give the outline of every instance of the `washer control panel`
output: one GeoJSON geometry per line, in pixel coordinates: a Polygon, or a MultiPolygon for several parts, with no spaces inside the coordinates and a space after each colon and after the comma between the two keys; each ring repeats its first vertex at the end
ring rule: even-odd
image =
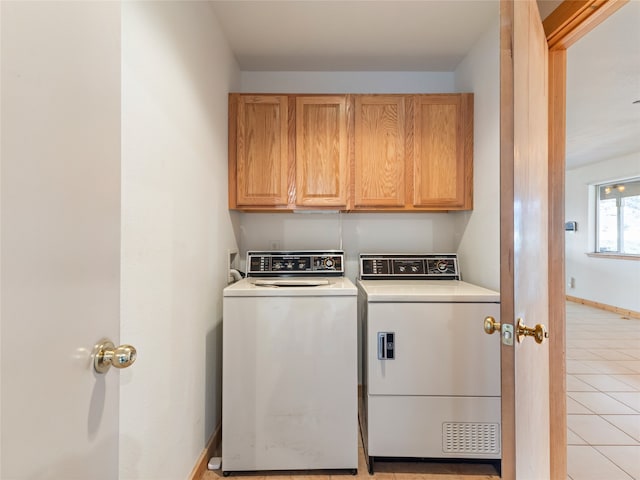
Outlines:
{"type": "Polygon", "coordinates": [[[344,251],[331,250],[328,251],[247,251],[247,262],[248,276],[294,276],[298,275],[333,276],[344,276],[344,251]]]}
{"type": "Polygon", "coordinates": [[[426,279],[449,280],[461,280],[456,254],[360,254],[360,278],[365,280],[380,279],[426,279]]]}

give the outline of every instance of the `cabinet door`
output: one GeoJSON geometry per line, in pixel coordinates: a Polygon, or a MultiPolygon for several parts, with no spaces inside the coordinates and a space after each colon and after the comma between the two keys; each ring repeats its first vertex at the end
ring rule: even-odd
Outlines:
{"type": "Polygon", "coordinates": [[[445,209],[470,209],[472,201],[472,147],[473,129],[472,94],[458,94],[454,95],[428,95],[415,97],[414,122],[414,162],[413,201],[414,207],[425,207],[445,209]]]}
{"type": "Polygon", "coordinates": [[[357,95],[355,101],[355,207],[403,207],[405,203],[405,100],[405,96],[365,95],[357,95]]]}
{"type": "Polygon", "coordinates": [[[288,201],[288,138],[287,134],[288,118],[288,102],[286,96],[238,95],[237,100],[237,112],[235,152],[236,164],[236,201],[238,206],[269,206],[286,205],[288,201]]]}
{"type": "Polygon", "coordinates": [[[296,97],[296,204],[300,206],[347,206],[347,189],[349,174],[347,136],[346,96],[319,96],[315,97],[296,97]]]}

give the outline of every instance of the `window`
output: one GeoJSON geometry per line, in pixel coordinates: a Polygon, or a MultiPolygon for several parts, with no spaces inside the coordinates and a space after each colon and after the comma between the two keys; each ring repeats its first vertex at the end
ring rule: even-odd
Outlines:
{"type": "Polygon", "coordinates": [[[636,178],[607,184],[597,185],[596,190],[597,206],[596,204],[597,220],[596,252],[621,254],[640,255],[640,178],[636,178]]]}

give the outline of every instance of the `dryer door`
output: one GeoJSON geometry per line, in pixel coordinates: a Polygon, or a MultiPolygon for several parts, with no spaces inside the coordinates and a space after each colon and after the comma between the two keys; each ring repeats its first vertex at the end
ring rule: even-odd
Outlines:
{"type": "Polygon", "coordinates": [[[493,303],[369,303],[367,327],[367,369],[368,391],[370,395],[424,395],[447,396],[500,396],[500,379],[493,368],[500,363],[499,337],[484,334],[481,319],[490,315],[499,320],[499,304],[493,303]],[[393,339],[393,345],[388,345],[384,340],[393,339]]]}

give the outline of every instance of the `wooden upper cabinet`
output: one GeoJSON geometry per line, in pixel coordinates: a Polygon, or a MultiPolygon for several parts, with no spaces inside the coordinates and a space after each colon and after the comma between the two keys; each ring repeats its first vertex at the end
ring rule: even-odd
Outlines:
{"type": "Polygon", "coordinates": [[[473,186],[473,94],[307,95],[266,94],[260,95],[231,93],[229,99],[229,207],[245,210],[263,210],[328,209],[374,211],[432,211],[467,210],[472,208],[473,186]]]}
{"type": "Polygon", "coordinates": [[[414,116],[414,137],[413,206],[417,208],[447,209],[472,209],[473,174],[472,170],[473,146],[473,94],[452,94],[450,95],[415,95],[414,116]]]}
{"type": "Polygon", "coordinates": [[[296,194],[296,205],[316,207],[346,207],[349,172],[347,132],[347,96],[296,96],[296,113],[295,154],[296,176],[295,188],[296,194]]]}
{"type": "MultiPolygon", "coordinates": [[[[288,205],[288,96],[262,95],[241,95],[231,94],[230,99],[230,114],[235,108],[236,122],[230,117],[230,180],[235,180],[236,206],[277,206],[288,205]],[[235,143],[231,139],[231,135],[235,135],[235,143]],[[235,159],[235,169],[232,164],[235,159]],[[235,146],[235,153],[231,152],[235,146]]],[[[230,203],[233,208],[232,188],[230,184],[230,203]]]]}
{"type": "Polygon", "coordinates": [[[406,194],[405,183],[406,162],[405,143],[406,139],[405,102],[406,96],[398,95],[356,95],[355,100],[355,143],[354,150],[355,164],[354,187],[354,207],[404,207],[406,194]]]}

